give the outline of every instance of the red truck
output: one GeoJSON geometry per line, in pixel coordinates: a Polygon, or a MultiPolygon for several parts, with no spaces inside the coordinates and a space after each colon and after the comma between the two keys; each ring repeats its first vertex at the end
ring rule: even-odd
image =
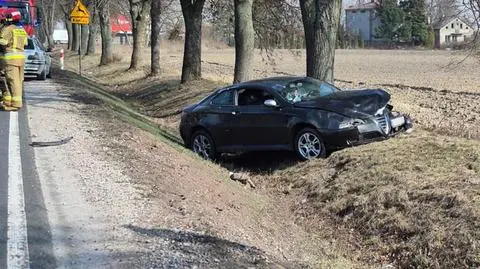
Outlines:
{"type": "Polygon", "coordinates": [[[39,25],[40,21],[37,14],[38,14],[35,7],[35,0],[0,0],[0,13],[9,9],[13,8],[18,10],[22,15],[22,24],[29,36],[35,35],[35,30],[39,25]]]}

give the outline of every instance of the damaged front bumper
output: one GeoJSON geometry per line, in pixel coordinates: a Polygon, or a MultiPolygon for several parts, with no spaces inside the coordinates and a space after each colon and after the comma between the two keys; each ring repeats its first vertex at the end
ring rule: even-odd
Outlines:
{"type": "Polygon", "coordinates": [[[329,148],[342,148],[360,145],[391,138],[402,132],[411,132],[413,125],[411,118],[407,115],[386,111],[386,112],[372,117],[363,124],[348,129],[329,132],[325,135],[325,139],[328,143],[329,148]]]}

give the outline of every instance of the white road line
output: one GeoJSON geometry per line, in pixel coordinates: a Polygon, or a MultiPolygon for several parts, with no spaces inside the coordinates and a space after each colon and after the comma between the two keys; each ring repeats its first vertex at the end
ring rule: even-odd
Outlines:
{"type": "Polygon", "coordinates": [[[25,209],[25,201],[23,184],[22,167],[20,149],[20,136],[19,129],[18,112],[10,112],[9,141],[8,170],[8,211],[7,254],[7,269],[25,269],[29,268],[29,259],[27,235],[27,227],[25,209]]]}

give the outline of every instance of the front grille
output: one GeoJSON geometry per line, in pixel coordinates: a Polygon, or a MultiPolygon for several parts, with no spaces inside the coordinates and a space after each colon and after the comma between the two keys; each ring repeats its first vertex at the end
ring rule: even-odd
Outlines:
{"type": "Polygon", "coordinates": [[[386,112],[385,114],[376,116],[376,120],[379,126],[385,134],[389,134],[390,130],[389,120],[388,115],[386,112]]]}

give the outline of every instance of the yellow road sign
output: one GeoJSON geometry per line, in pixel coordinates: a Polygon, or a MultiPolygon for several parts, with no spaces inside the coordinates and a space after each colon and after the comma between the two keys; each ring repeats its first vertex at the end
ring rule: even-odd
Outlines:
{"type": "Polygon", "coordinates": [[[88,10],[85,5],[80,1],[82,0],[77,0],[76,4],[71,13],[71,22],[75,24],[89,24],[90,15],[88,10]]]}
{"type": "Polygon", "coordinates": [[[72,17],[71,20],[72,23],[75,24],[89,24],[89,18],[87,17],[72,17]]]}

